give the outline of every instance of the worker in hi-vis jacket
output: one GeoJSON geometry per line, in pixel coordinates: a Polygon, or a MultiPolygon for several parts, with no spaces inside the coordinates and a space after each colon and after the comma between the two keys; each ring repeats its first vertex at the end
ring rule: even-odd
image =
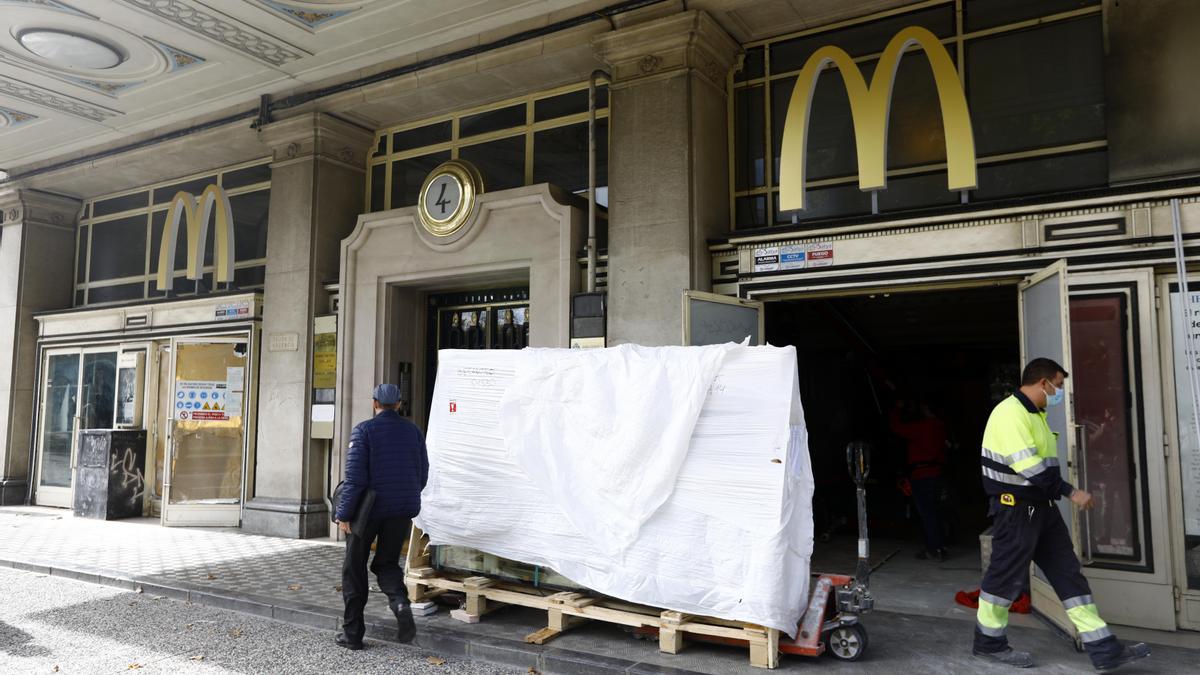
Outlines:
{"type": "Polygon", "coordinates": [[[1062,479],[1057,452],[1057,436],[1047,424],[1045,407],[1062,404],[1066,370],[1052,359],[1036,358],[1024,368],[1019,390],[998,404],[990,415],[984,432],[981,461],[984,487],[989,496],[993,535],[991,559],[982,583],[973,644],[974,656],[1014,667],[1028,668],[1034,664],[1029,653],[1012,650],[1006,636],[1009,608],[1026,584],[1031,560],[1038,565],[1053,586],[1097,670],[1105,672],[1149,655],[1150,649],[1143,643],[1125,645],[1117,640],[1099,614],[1056,500],[1066,497],[1080,509],[1091,509],[1093,496],[1062,479]]]}

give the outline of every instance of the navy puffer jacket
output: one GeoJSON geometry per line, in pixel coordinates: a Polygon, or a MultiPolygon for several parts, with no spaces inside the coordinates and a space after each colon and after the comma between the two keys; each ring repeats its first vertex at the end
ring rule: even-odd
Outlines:
{"type": "Polygon", "coordinates": [[[336,519],[345,522],[352,521],[363,492],[368,488],[375,490],[376,498],[370,516],[372,520],[393,517],[414,517],[420,513],[420,494],[427,481],[429,464],[423,435],[416,426],[393,410],[383,410],[372,418],[356,425],[352,432],[346,459],[345,476],[340,501],[336,508],[336,519]]]}

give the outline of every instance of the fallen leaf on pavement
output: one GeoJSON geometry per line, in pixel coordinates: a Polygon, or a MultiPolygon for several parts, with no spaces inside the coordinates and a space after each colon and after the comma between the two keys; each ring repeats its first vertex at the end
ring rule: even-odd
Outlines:
{"type": "Polygon", "coordinates": [[[242,636],[243,632],[241,628],[235,628],[228,632],[230,637],[238,638],[242,636]]]}
{"type": "Polygon", "coordinates": [[[52,669],[52,672],[59,672],[59,667],[58,665],[54,665],[52,669]]]}
{"type": "Polygon", "coordinates": [[[185,625],[186,630],[187,629],[191,629],[193,626],[192,622],[185,625]]]}
{"type": "Polygon", "coordinates": [[[445,660],[439,657],[435,656],[428,656],[426,660],[429,664],[437,666],[443,665],[447,662],[445,660]]]}
{"type": "Polygon", "coordinates": [[[196,661],[201,661],[205,660],[205,656],[203,655],[196,655],[191,657],[191,660],[196,661]]]}
{"type": "Polygon", "coordinates": [[[302,586],[299,584],[291,584],[287,586],[287,590],[292,591],[297,591],[302,589],[302,586]]]}
{"type": "Polygon", "coordinates": [[[535,669],[536,668],[530,667],[528,670],[528,674],[531,675],[540,675],[540,672],[535,669]]]}
{"type": "Polygon", "coordinates": [[[219,577],[211,573],[208,573],[206,576],[207,581],[208,580],[215,580],[219,577]]]}
{"type": "Polygon", "coordinates": [[[343,588],[342,584],[338,584],[334,586],[334,590],[338,592],[342,592],[343,588]]]}
{"type": "Polygon", "coordinates": [[[128,665],[128,670],[133,670],[140,669],[144,666],[138,663],[132,663],[128,665]]]}
{"type": "Polygon", "coordinates": [[[135,593],[140,594],[144,593],[144,589],[140,586],[137,586],[134,591],[135,593]]]}

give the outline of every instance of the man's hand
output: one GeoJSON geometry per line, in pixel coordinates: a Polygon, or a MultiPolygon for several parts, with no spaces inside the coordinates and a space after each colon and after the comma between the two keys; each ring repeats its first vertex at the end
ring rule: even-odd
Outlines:
{"type": "Polygon", "coordinates": [[[1081,489],[1075,489],[1072,493],[1070,497],[1071,502],[1083,510],[1088,510],[1092,508],[1094,504],[1093,498],[1091,494],[1081,489]]]}
{"type": "Polygon", "coordinates": [[[344,521],[338,521],[339,530],[345,535],[349,535],[352,533],[349,523],[344,521]]]}

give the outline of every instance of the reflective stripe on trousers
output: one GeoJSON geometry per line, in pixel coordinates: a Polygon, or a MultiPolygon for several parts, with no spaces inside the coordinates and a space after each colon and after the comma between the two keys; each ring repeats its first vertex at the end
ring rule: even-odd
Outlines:
{"type": "Polygon", "coordinates": [[[1091,595],[1085,595],[1064,600],[1063,604],[1069,617],[1076,629],[1081,640],[1085,643],[1096,642],[1112,636],[1112,632],[1100,616],[1091,595]]]}

